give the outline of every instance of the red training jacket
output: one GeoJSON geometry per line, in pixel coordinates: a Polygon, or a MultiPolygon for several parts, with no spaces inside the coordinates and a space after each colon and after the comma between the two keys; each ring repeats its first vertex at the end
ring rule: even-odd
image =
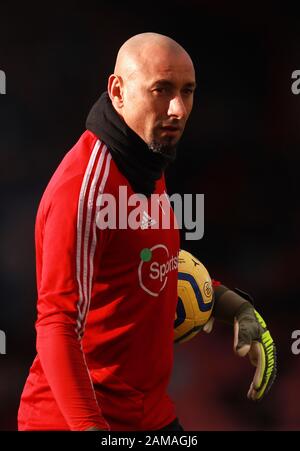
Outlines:
{"type": "MultiPolygon", "coordinates": [[[[124,206],[124,199],[119,199],[119,186],[126,187],[128,194],[133,194],[129,183],[117,168],[106,146],[91,131],[85,131],[79,140],[59,165],[44,193],[37,214],[35,236],[38,298],[37,303],[38,314],[36,323],[37,341],[37,352],[22,394],[18,418],[20,430],[84,430],[92,426],[114,430],[156,430],[166,425],[176,417],[173,403],[166,393],[173,363],[173,326],[177,301],[177,259],[179,248],[179,232],[174,227],[169,230],[152,227],[170,206],[168,202],[161,205],[156,213],[142,211],[141,226],[135,230],[118,228],[104,230],[98,226],[106,221],[101,215],[101,200],[105,194],[112,194],[116,200],[117,211],[124,206]]],[[[164,194],[165,184],[163,176],[156,184],[155,194],[164,194]]],[[[127,212],[135,210],[132,205],[127,212]]]]}

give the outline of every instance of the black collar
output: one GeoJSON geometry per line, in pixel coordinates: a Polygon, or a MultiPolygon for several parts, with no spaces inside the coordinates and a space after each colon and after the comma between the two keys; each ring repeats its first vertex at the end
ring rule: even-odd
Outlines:
{"type": "Polygon", "coordinates": [[[161,178],[163,172],[169,163],[174,160],[176,153],[173,156],[165,155],[151,151],[145,142],[131,129],[127,125],[121,117],[117,113],[112,104],[107,92],[104,92],[93,106],[87,118],[86,124],[86,128],[91,131],[101,140],[106,144],[115,162],[119,169],[128,180],[134,192],[145,194],[148,198],[155,190],[155,185],[157,180],[161,178]]]}

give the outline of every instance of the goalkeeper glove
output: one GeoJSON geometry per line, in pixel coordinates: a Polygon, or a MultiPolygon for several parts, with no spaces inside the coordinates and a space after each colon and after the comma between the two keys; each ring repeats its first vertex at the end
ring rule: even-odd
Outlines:
{"type": "Polygon", "coordinates": [[[234,350],[239,356],[243,357],[248,354],[250,361],[256,368],[254,376],[247,395],[248,398],[255,401],[263,398],[267,393],[271,387],[276,376],[276,349],[272,338],[264,320],[249,302],[245,302],[239,309],[236,315],[234,323],[234,350]]]}

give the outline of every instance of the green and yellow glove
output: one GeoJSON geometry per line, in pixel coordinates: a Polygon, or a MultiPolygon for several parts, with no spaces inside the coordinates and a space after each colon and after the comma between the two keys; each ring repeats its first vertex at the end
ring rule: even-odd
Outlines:
{"type": "Polygon", "coordinates": [[[234,350],[236,354],[242,357],[248,355],[251,363],[256,367],[255,373],[247,395],[248,398],[255,401],[261,400],[269,391],[276,377],[276,348],[272,338],[264,320],[249,302],[245,302],[239,309],[234,320],[234,350]]]}

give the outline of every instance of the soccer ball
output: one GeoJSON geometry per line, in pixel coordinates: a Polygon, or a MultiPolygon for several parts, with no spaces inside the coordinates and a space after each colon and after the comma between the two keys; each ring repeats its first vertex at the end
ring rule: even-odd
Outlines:
{"type": "Polygon", "coordinates": [[[210,318],[213,309],[214,297],[210,275],[204,265],[190,253],[184,250],[180,250],[178,260],[178,299],[174,325],[174,342],[181,343],[189,340],[193,337],[200,331],[210,318]]]}

